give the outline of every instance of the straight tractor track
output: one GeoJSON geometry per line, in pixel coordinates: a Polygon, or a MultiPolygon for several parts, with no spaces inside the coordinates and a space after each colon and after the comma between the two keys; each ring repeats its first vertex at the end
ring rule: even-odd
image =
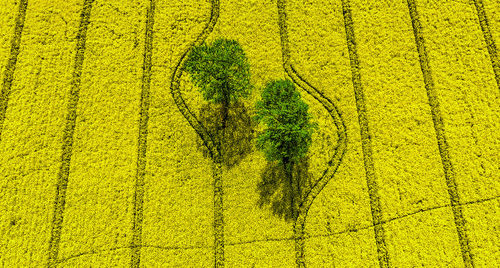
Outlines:
{"type": "Polygon", "coordinates": [[[336,105],[321,92],[300,76],[293,67],[290,60],[290,52],[286,19],[286,15],[285,0],[277,0],[279,21],[278,19],[280,34],[283,65],[285,71],[295,84],[304,89],[307,93],[315,98],[328,112],[332,118],[337,129],[338,140],[334,150],[335,152],[322,176],[316,181],[312,187],[306,194],[303,202],[299,205],[298,214],[294,224],[294,234],[296,257],[296,262],[298,267],[305,267],[305,252],[304,248],[305,224],[307,214],[314,200],[334,175],[338,168],[346,151],[347,145],[347,137],[346,126],[336,105]]]}
{"type": "Polygon", "coordinates": [[[407,0],[410,15],[421,67],[430,107],[440,155],[442,163],[453,214],[462,256],[464,263],[466,267],[474,267],[473,256],[471,252],[469,239],[467,234],[466,223],[462,210],[456,182],[454,169],[451,161],[448,144],[445,135],[445,131],[444,124],[440,109],[440,106],[435,88],[427,53],[425,45],[425,40],[422,31],[422,27],[416,5],[415,0],[407,0]]]}
{"type": "Polygon", "coordinates": [[[493,40],[488,21],[484,8],[483,1],[481,0],[474,0],[474,4],[476,8],[479,21],[490,57],[497,85],[500,91],[500,63],[497,52],[497,48],[493,40]]]}
{"type": "Polygon", "coordinates": [[[145,42],[143,57],[143,68],[142,83],[138,140],[137,168],[133,203],[134,203],[132,232],[131,251],[131,268],[138,268],[140,264],[141,251],[142,237],[143,211],[146,162],[148,127],[150,100],[150,90],[153,42],[154,15],[156,4],[156,0],[150,0],[150,4],[147,10],[146,19],[145,42]]]}
{"type": "MultiPolygon", "coordinates": [[[[371,225],[357,226],[354,228],[349,228],[341,231],[323,234],[307,235],[303,239],[308,239],[320,237],[329,237],[356,232],[374,227],[376,225],[370,224],[371,225]]],[[[100,254],[106,252],[110,252],[122,249],[127,249],[131,246],[123,246],[121,247],[114,247],[106,249],[101,249],[78,253],[57,261],[58,264],[83,256],[95,254],[100,254]]],[[[450,207],[450,204],[441,205],[422,209],[382,221],[378,224],[385,224],[394,221],[399,220],[426,212],[442,208],[450,207]]],[[[282,238],[269,238],[259,239],[229,243],[225,246],[232,246],[244,244],[275,242],[289,241],[294,240],[294,237],[286,237],[282,238]]],[[[186,246],[168,246],[146,245],[139,245],[143,248],[155,248],[165,250],[180,250],[203,249],[207,249],[211,247],[200,245],[186,246]]],[[[486,198],[462,203],[463,206],[483,203],[500,199],[499,195],[494,197],[486,198]]]]}
{"type": "Polygon", "coordinates": [[[2,89],[0,95],[0,143],[1,141],[2,131],[8,105],[9,96],[11,92],[12,83],[14,78],[14,74],[17,62],[18,55],[20,51],[22,33],[24,26],[27,8],[28,4],[28,0],[20,0],[17,16],[15,22],[14,35],[11,41],[11,47],[10,54],[4,74],[2,89]]]}
{"type": "Polygon", "coordinates": [[[378,223],[382,222],[382,212],[378,190],[377,180],[375,172],[371,139],[369,128],[367,111],[360,72],[360,62],[358,58],[356,41],[355,36],[350,4],[349,0],[342,0],[342,5],[345,29],[350,60],[353,84],[358,115],[358,119],[360,126],[360,131],[365,170],[372,217],[372,221],[375,227],[374,232],[377,249],[379,264],[380,267],[389,267],[389,256],[385,236],[384,226],[378,223]]]}
{"type": "MultiPolygon", "coordinates": [[[[366,109],[361,81],[349,0],[342,0],[344,19],[357,107],[360,124],[365,167],[370,198],[373,224],[349,230],[323,235],[305,235],[305,223],[307,214],[314,200],[334,175],[340,164],[347,148],[347,137],[346,126],[336,105],[321,92],[300,76],[290,62],[290,53],[286,19],[285,0],[277,0],[284,70],[293,82],[321,103],[331,116],[338,130],[338,140],[334,154],[322,176],[307,193],[304,201],[300,204],[298,216],[294,224],[294,236],[290,238],[268,239],[233,243],[227,245],[234,245],[257,242],[295,240],[296,260],[298,267],[305,267],[304,240],[315,237],[336,235],[374,227],[380,267],[388,267],[389,263],[383,224],[408,216],[438,208],[451,207],[453,213],[463,259],[466,267],[474,267],[462,206],[496,199],[498,197],[460,204],[454,172],[444,131],[444,126],[433,81],[415,0],[407,0],[421,66],[430,106],[450,199],[450,204],[430,208],[383,221],[373,165],[371,144],[366,109]]],[[[112,249],[80,253],[58,261],[58,256],[63,220],[77,111],[87,31],[94,0],[84,0],[77,37],[75,60],[63,139],[61,163],[57,181],[48,253],[48,266],[53,267],[70,259],[85,255],[125,248],[131,248],[131,267],[140,267],[140,248],[145,247],[156,247],[142,245],[143,203],[147,140],[147,127],[149,116],[152,46],[155,4],[155,0],[151,0],[147,13],[139,126],[137,167],[134,202],[133,235],[131,245],[127,247],[116,247],[112,249]]],[[[179,110],[202,140],[214,162],[213,166],[214,186],[214,258],[216,267],[224,267],[224,238],[222,172],[222,161],[219,142],[215,140],[187,106],[180,92],[180,81],[183,71],[182,67],[190,50],[204,41],[213,30],[219,15],[219,0],[211,0],[211,11],[210,18],[202,32],[183,54],[174,70],[171,81],[171,93],[179,110]]],[[[0,142],[17,61],[28,4],[28,0],[20,0],[9,58],[5,69],[0,100],[0,142]]],[[[500,64],[495,43],[492,38],[482,0],[473,0],[491,60],[497,84],[500,90],[500,64]]],[[[179,247],[165,247],[165,249],[179,249],[179,247]]],[[[189,249],[206,247],[185,247],[189,249]]]]}
{"type": "Polygon", "coordinates": [[[55,267],[57,262],[61,234],[64,215],[66,196],[72,151],[73,139],[77,115],[77,106],[79,99],[79,95],[83,62],[84,58],[85,47],[88,25],[90,21],[91,11],[94,0],[84,0],[79,28],[76,38],[77,41],[74,68],[71,84],[71,88],[66,119],[66,123],[63,136],[61,164],[56,185],[56,191],[54,201],[54,206],[53,217],[51,227],[51,236],[49,241],[48,256],[48,267],[55,267]]]}
{"type": "Polygon", "coordinates": [[[171,80],[171,92],[174,100],[179,110],[186,119],[190,125],[200,137],[207,148],[213,161],[214,195],[214,257],[215,267],[224,267],[224,232],[223,209],[222,167],[222,160],[220,148],[220,141],[215,140],[187,106],[180,92],[180,80],[183,73],[183,67],[184,63],[187,59],[187,54],[196,46],[200,46],[212,31],[218,19],[220,7],[219,0],[211,0],[211,8],[210,19],[205,26],[203,30],[197,38],[182,55],[174,70],[171,80]]]}

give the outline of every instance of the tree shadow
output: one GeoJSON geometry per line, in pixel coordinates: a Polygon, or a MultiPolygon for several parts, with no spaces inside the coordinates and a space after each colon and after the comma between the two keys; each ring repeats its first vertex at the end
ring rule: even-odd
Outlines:
{"type": "MultiPolygon", "coordinates": [[[[252,118],[247,109],[242,102],[237,101],[229,105],[225,129],[222,129],[222,120],[223,116],[220,104],[216,104],[209,102],[204,104],[199,111],[198,118],[199,120],[216,142],[220,142],[222,160],[222,164],[230,168],[241,162],[243,158],[254,150],[254,140],[256,137],[256,131],[257,123],[252,118]]],[[[205,157],[209,157],[208,149],[203,144],[202,140],[198,136],[197,141],[197,146],[202,152],[205,157]]]]}
{"type": "Polygon", "coordinates": [[[287,221],[294,221],[297,214],[299,205],[300,205],[305,197],[305,194],[312,188],[312,175],[309,171],[309,157],[303,157],[298,163],[294,165],[293,172],[293,178],[292,182],[286,177],[284,167],[276,161],[272,162],[268,162],[265,168],[261,174],[261,180],[258,184],[257,189],[260,195],[260,197],[257,203],[259,207],[269,206],[273,213],[275,215],[287,221]],[[294,199],[294,206],[292,207],[291,197],[294,199]],[[299,185],[296,184],[298,180],[299,185]]]}

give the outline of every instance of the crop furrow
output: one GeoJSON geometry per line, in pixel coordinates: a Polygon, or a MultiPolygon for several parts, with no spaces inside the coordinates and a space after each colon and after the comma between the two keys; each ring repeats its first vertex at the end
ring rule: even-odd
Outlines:
{"type": "Polygon", "coordinates": [[[174,70],[171,80],[171,93],[178,109],[192,127],[200,137],[209,152],[210,156],[213,160],[214,196],[214,255],[215,267],[224,267],[224,232],[223,209],[222,167],[222,160],[220,148],[220,142],[215,140],[187,106],[180,92],[180,80],[183,73],[183,69],[184,63],[187,59],[187,55],[194,47],[202,44],[203,42],[213,30],[218,18],[220,5],[218,0],[211,0],[211,9],[210,18],[203,30],[197,38],[187,49],[182,55],[174,70]]]}
{"type": "MultiPolygon", "coordinates": [[[[406,218],[407,217],[417,215],[426,212],[442,208],[452,207],[449,203],[444,205],[435,206],[423,209],[412,212],[396,217],[381,221],[378,225],[382,225],[390,222],[406,218]]],[[[319,235],[310,235],[305,238],[321,237],[325,237],[334,236],[347,233],[354,232],[358,232],[358,231],[375,227],[372,223],[371,225],[367,225],[358,227],[350,228],[342,231],[331,233],[319,235]]],[[[475,204],[482,203],[495,200],[500,199],[500,196],[496,196],[494,197],[471,201],[460,204],[463,206],[475,204]]]]}
{"type": "MultiPolygon", "coordinates": [[[[130,248],[132,246],[127,246],[123,247],[115,247],[106,249],[94,250],[78,253],[57,261],[57,265],[72,259],[87,255],[98,254],[117,250],[130,248]]],[[[418,210],[419,211],[412,212],[396,217],[381,221],[379,224],[381,225],[425,212],[447,207],[451,207],[449,203],[444,205],[441,205],[418,210]]],[[[359,226],[341,231],[332,233],[311,235],[306,235],[304,239],[319,237],[329,237],[352,232],[356,232],[374,227],[372,223],[371,225],[359,226]]],[[[294,237],[286,237],[282,238],[271,238],[259,239],[227,243],[226,246],[230,246],[263,242],[278,242],[294,240],[294,237]]],[[[140,245],[141,248],[156,248],[166,250],[175,250],[204,249],[210,246],[167,246],[145,245],[140,245]]],[[[463,206],[482,203],[500,199],[499,195],[494,197],[486,198],[462,203],[463,206]]]]}
{"type": "Polygon", "coordinates": [[[422,27],[416,5],[415,0],[407,0],[410,15],[422,72],[429,103],[431,110],[432,118],[438,144],[439,151],[444,171],[448,193],[450,197],[451,206],[457,231],[459,241],[463,260],[466,267],[472,267],[474,266],[466,228],[466,223],[463,214],[459,196],[455,177],[455,173],[450,156],[448,143],[446,139],[444,124],[438,99],[430,67],[424,39],[422,31],[422,27]]]}
{"type": "Polygon", "coordinates": [[[48,267],[55,267],[58,255],[63,221],[66,196],[72,151],[74,131],[76,124],[77,112],[77,108],[79,97],[82,69],[84,58],[87,30],[90,19],[91,11],[94,0],[84,0],[79,28],[76,38],[77,41],[74,67],[71,85],[70,97],[67,110],[66,123],[63,136],[62,145],[62,149],[61,164],[56,185],[56,192],[54,200],[54,206],[53,217],[51,227],[51,234],[49,242],[48,257],[48,267]]]}
{"type": "Polygon", "coordinates": [[[342,0],[342,4],[347,43],[349,53],[353,84],[358,114],[358,119],[360,126],[360,131],[365,170],[373,225],[375,226],[374,231],[379,263],[380,267],[389,267],[389,256],[385,239],[385,231],[382,225],[378,224],[382,221],[382,212],[378,190],[377,180],[374,166],[372,145],[365,100],[363,88],[361,81],[360,68],[360,63],[358,58],[356,42],[350,5],[349,0],[342,0]]]}
{"type": "Polygon", "coordinates": [[[147,10],[146,20],[145,43],[143,58],[143,69],[140,110],[138,144],[137,165],[136,178],[133,203],[134,202],[133,218],[131,250],[131,267],[139,267],[140,263],[140,256],[142,240],[143,207],[144,201],[144,181],[146,166],[146,158],[147,144],[150,98],[151,71],[152,61],[153,37],[154,18],[155,6],[155,0],[150,0],[150,4],[147,10]]]}
{"type": "Polygon", "coordinates": [[[474,0],[474,4],[476,8],[479,21],[490,57],[490,58],[498,87],[500,91],[500,63],[497,52],[497,48],[492,36],[482,0],[474,0]]]}
{"type": "Polygon", "coordinates": [[[14,31],[14,35],[11,41],[11,47],[10,54],[4,74],[2,89],[0,95],[0,143],[1,141],[2,131],[8,105],[9,96],[11,91],[12,83],[14,78],[14,74],[17,62],[18,55],[20,51],[21,40],[26,14],[28,4],[28,0],[21,0],[19,4],[18,14],[17,14],[15,27],[14,31]]]}
{"type": "Polygon", "coordinates": [[[277,0],[278,10],[278,21],[280,33],[283,64],[285,71],[295,84],[304,89],[307,93],[315,98],[328,112],[332,118],[337,129],[338,138],[337,143],[334,149],[335,152],[322,176],[318,179],[306,194],[304,200],[299,207],[298,216],[295,221],[294,226],[294,234],[296,257],[296,262],[298,267],[305,267],[304,237],[305,223],[307,214],[314,200],[334,175],[338,168],[346,151],[347,143],[347,137],[346,126],[336,105],[321,92],[314,87],[297,73],[290,61],[290,53],[288,35],[286,20],[286,15],[285,0],[277,0]]]}

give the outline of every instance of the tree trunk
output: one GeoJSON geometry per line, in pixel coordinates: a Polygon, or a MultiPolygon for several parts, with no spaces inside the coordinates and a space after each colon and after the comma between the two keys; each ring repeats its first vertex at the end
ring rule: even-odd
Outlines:
{"type": "Polygon", "coordinates": [[[224,86],[223,96],[222,107],[221,106],[222,112],[222,129],[223,131],[226,127],[226,123],[228,116],[228,112],[230,101],[229,89],[226,83],[224,86]]]}

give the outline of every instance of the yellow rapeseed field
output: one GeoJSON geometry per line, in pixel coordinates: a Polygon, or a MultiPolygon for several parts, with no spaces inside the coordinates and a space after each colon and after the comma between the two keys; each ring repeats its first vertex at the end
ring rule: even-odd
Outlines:
{"type": "Polygon", "coordinates": [[[387,0],[194,0],[172,1],[146,0],[131,1],[111,0],[0,0],[0,267],[465,267],[497,267],[500,263],[500,64],[500,2],[493,0],[387,0]],[[270,181],[279,179],[279,172],[255,146],[256,136],[265,127],[252,121],[256,104],[268,80],[291,79],[319,127],[313,134],[311,148],[297,172],[307,182],[297,218],[286,222],[266,201],[280,196],[270,181]],[[237,40],[247,56],[254,88],[249,97],[230,105],[228,133],[218,150],[218,139],[212,133],[220,106],[206,102],[183,66],[192,47],[221,38],[237,40]]]}

